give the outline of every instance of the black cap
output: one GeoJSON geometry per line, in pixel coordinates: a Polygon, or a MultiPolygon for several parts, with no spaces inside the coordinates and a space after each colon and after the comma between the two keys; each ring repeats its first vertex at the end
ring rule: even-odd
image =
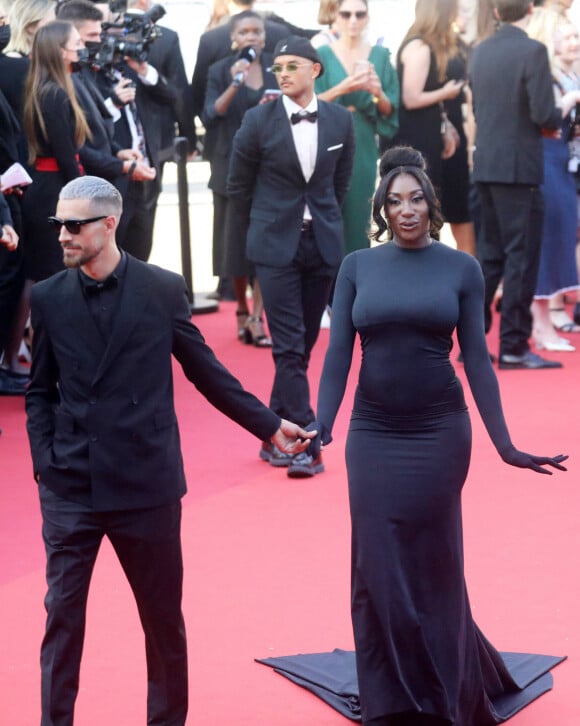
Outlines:
{"type": "Polygon", "coordinates": [[[296,56],[310,60],[315,63],[320,64],[321,68],[319,76],[323,75],[324,68],[318,52],[306,38],[300,36],[292,35],[278,42],[273,53],[274,59],[279,56],[284,55],[291,55],[296,56]]]}

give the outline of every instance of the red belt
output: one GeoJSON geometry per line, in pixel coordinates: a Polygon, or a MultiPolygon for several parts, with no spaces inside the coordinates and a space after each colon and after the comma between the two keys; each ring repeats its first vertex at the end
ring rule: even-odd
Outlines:
{"type": "MultiPolygon", "coordinates": [[[[43,172],[56,172],[60,171],[60,169],[56,158],[52,157],[37,157],[35,164],[35,170],[43,172]]],[[[79,154],[75,155],[75,159],[79,167],[81,174],[84,173],[83,167],[80,163],[80,159],[79,154]]]]}

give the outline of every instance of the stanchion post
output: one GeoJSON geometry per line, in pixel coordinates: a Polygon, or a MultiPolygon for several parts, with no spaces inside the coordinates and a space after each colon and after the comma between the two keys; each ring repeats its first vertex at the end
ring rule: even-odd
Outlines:
{"type": "Polygon", "coordinates": [[[219,309],[217,301],[209,300],[202,296],[196,295],[194,290],[189,211],[189,194],[187,170],[188,140],[184,137],[177,137],[174,141],[174,159],[177,165],[177,180],[179,215],[181,248],[181,255],[182,273],[187,285],[189,301],[192,314],[215,312],[219,309]]]}

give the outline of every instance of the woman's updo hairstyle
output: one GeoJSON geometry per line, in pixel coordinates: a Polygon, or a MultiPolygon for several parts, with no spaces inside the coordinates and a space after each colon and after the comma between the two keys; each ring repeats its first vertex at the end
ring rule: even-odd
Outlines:
{"type": "Polygon", "coordinates": [[[377,230],[370,237],[376,241],[381,241],[383,234],[387,231],[387,239],[392,239],[392,232],[388,224],[385,211],[387,195],[394,179],[401,174],[408,174],[414,177],[420,185],[429,208],[430,228],[430,235],[435,239],[439,239],[439,233],[444,223],[440,203],[437,197],[431,181],[426,171],[426,162],[422,154],[411,146],[396,146],[386,151],[381,158],[379,166],[380,181],[373,200],[372,214],[377,230]]]}

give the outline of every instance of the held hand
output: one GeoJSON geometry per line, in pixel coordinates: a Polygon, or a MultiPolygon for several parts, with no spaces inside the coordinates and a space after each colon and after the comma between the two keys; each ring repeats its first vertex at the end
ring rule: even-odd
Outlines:
{"type": "Polygon", "coordinates": [[[550,466],[561,471],[567,471],[566,467],[562,466],[561,463],[569,458],[567,455],[560,455],[553,457],[545,457],[532,455],[518,450],[513,447],[501,454],[503,460],[510,465],[522,468],[528,468],[538,473],[552,475],[552,472],[542,467],[550,466]]]}
{"type": "Polygon", "coordinates": [[[282,419],[280,427],[271,438],[272,442],[281,450],[287,454],[294,455],[303,451],[309,446],[310,442],[316,435],[317,431],[308,431],[287,420],[282,419]]]}

